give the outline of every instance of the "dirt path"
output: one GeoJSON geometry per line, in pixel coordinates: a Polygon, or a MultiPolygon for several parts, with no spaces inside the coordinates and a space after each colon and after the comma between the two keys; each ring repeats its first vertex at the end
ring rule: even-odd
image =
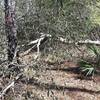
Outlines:
{"type": "MultiPolygon", "coordinates": [[[[23,81],[24,79],[21,80],[17,83],[16,84],[17,90],[19,86],[19,88],[21,91],[21,93],[24,93],[26,90],[28,96],[26,100],[100,100],[100,77],[98,76],[95,77],[95,81],[91,80],[81,79],[78,78],[79,74],[76,73],[75,70],[68,70],[71,65],[71,68],[76,68],[76,63],[74,67],[74,64],[70,62],[65,63],[67,64],[62,64],[59,66],[53,66],[51,65],[47,67],[45,71],[41,72],[38,72],[38,78],[37,76],[29,80],[27,84],[23,81]]],[[[16,100],[25,100],[23,99],[17,95],[16,100]]],[[[15,92],[17,93],[18,91],[20,94],[19,90],[15,92]]]]}

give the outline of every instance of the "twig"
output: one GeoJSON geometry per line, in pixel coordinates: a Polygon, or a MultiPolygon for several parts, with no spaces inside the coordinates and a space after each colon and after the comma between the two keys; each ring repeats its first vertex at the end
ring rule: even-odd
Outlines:
{"type": "Polygon", "coordinates": [[[11,84],[6,87],[0,95],[0,98],[3,97],[7,90],[11,88],[12,87],[14,87],[14,82],[15,84],[14,80],[11,84]]]}
{"type": "Polygon", "coordinates": [[[13,82],[10,83],[0,94],[0,98],[1,98],[6,94],[7,90],[11,88],[12,86],[13,88],[15,83],[22,75],[23,74],[18,74],[20,75],[17,75],[15,79],[14,78],[13,82]]]}

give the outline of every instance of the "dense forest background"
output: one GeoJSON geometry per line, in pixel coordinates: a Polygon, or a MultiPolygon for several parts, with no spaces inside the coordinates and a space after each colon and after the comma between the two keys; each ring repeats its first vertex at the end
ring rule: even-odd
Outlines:
{"type": "MultiPolygon", "coordinates": [[[[16,15],[17,29],[19,44],[27,42],[26,43],[39,37],[39,33],[51,34],[54,37],[59,36],[63,37],[67,39],[67,41],[72,40],[78,41],[82,39],[83,40],[87,39],[98,40],[100,39],[100,14],[99,16],[100,8],[100,2],[97,0],[26,0],[20,0],[22,1],[16,0],[16,15]]],[[[5,37],[6,35],[4,31],[4,10],[3,1],[1,0],[0,13],[1,13],[0,22],[0,32],[1,42],[0,42],[2,46],[1,47],[5,45],[2,45],[6,43],[4,42],[6,38],[5,37]]],[[[5,53],[5,49],[3,49],[4,51],[5,53]]],[[[3,52],[2,50],[0,51],[3,52]]],[[[2,47],[4,48],[6,47],[2,47]]],[[[4,53],[0,53],[2,54],[4,53]]]]}
{"type": "Polygon", "coordinates": [[[18,59],[20,62],[16,66],[16,62],[13,66],[15,67],[6,67],[8,66],[6,62],[7,60],[7,34],[5,31],[5,13],[4,0],[0,0],[0,65],[0,93],[5,89],[1,87],[6,87],[7,83],[12,82],[12,79],[16,78],[16,76],[23,73],[23,75],[21,79],[21,83],[17,83],[18,90],[15,87],[15,93],[12,91],[8,92],[7,96],[5,96],[4,100],[61,100],[79,100],[80,97],[82,100],[100,100],[100,88],[99,90],[100,82],[100,0],[15,0],[16,4],[15,12],[16,16],[17,39],[18,44],[17,48],[19,52],[18,59]],[[39,50],[40,55],[37,54],[38,48],[33,45],[28,45],[31,43],[40,38],[41,38],[41,35],[47,35],[48,37],[43,44],[39,44],[40,46],[39,50]],[[61,93],[56,92],[56,87],[58,92],[59,90],[63,91],[62,87],[63,88],[68,89],[71,93],[62,97],[61,93]],[[62,84],[65,86],[64,81],[69,82],[68,86],[69,88],[63,87],[62,84]],[[76,73],[80,77],[81,75],[81,79],[73,79],[73,77],[76,77],[76,73]],[[34,87],[37,89],[35,86],[39,87],[42,89],[36,91],[32,88],[34,87]],[[79,96],[78,98],[71,96],[74,92],[79,96]],[[75,81],[79,85],[73,88],[72,88],[75,81]],[[88,77],[88,75],[90,80],[84,80],[83,76],[88,77]],[[21,88],[21,90],[18,88],[23,85],[27,88],[21,88]],[[93,82],[93,77],[91,76],[95,76],[96,82],[93,82]],[[94,85],[94,87],[89,88],[90,83],[94,85]],[[72,68],[70,69],[63,68],[67,66],[72,68]],[[43,95],[41,90],[45,88],[47,90],[43,91],[43,95]],[[45,80],[45,78],[50,76],[50,79],[45,80]],[[13,93],[13,96],[9,96],[10,92],[13,93]],[[71,89],[70,89],[70,83],[73,83],[71,89]],[[87,40],[92,41],[92,43],[88,43],[87,40]],[[51,70],[56,70],[59,72],[54,72],[51,70]],[[30,48],[33,49],[31,52],[29,52],[30,48]],[[83,83],[86,87],[82,88],[83,83]],[[64,71],[63,73],[59,71],[58,70],[64,71]],[[63,76],[61,78],[59,75],[59,74],[63,76]],[[97,86],[95,89],[96,83],[97,81],[97,86]],[[36,85],[31,87],[32,84],[36,85]],[[65,71],[69,72],[65,74],[65,71]],[[22,90],[22,93],[18,92],[22,90]],[[16,99],[15,99],[14,95],[16,95],[16,99]],[[70,99],[66,99],[67,96],[70,99]],[[66,79],[61,79],[64,77],[66,79]],[[51,85],[47,83],[52,83],[51,85]],[[74,91],[72,94],[72,89],[74,91]],[[82,95],[88,93],[84,96],[82,95]],[[60,99],[61,96],[63,99],[60,99]],[[68,79],[72,78],[72,80],[68,79]],[[41,81],[40,83],[37,81],[41,81]],[[78,92],[84,93],[82,94],[78,92]],[[94,94],[90,94],[93,92],[94,94]],[[78,81],[81,80],[81,82],[78,81]],[[83,68],[78,68],[81,67],[83,68]]]}

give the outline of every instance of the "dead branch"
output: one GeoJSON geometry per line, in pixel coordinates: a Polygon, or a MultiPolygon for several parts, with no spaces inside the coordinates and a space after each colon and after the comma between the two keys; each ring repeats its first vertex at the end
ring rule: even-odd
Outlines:
{"type": "MultiPolygon", "coordinates": [[[[40,33],[41,34],[40,38],[36,39],[37,40],[32,41],[29,43],[28,43],[26,47],[28,46],[32,46],[30,48],[20,55],[23,56],[29,54],[33,49],[37,49],[37,54],[41,53],[40,52],[40,46],[44,43],[46,39],[51,38],[52,38],[52,36],[48,34],[40,33]]],[[[90,40],[86,39],[88,40],[82,40],[75,42],[77,41],[69,41],[66,39],[61,37],[57,37],[57,40],[64,43],[69,44],[73,44],[77,45],[82,44],[93,44],[100,45],[100,41],[99,40],[95,41],[90,40]]]]}
{"type": "Polygon", "coordinates": [[[41,34],[40,38],[39,38],[35,40],[30,42],[28,45],[35,44],[36,44],[40,41],[45,40],[43,39],[47,37],[50,38],[51,36],[52,35],[41,33],[39,34],[41,34]]]}
{"type": "Polygon", "coordinates": [[[12,86],[13,88],[15,83],[22,75],[23,74],[18,74],[20,75],[17,75],[13,81],[0,93],[0,98],[1,98],[6,94],[7,90],[9,90],[12,86]]]}
{"type": "Polygon", "coordinates": [[[30,42],[30,44],[29,42],[27,46],[32,45],[34,45],[32,47],[27,50],[23,53],[22,54],[21,56],[23,56],[29,53],[35,48],[37,48],[37,54],[41,53],[40,52],[40,47],[45,41],[47,39],[51,37],[51,35],[47,34],[39,33],[41,34],[40,38],[39,38],[35,40],[30,42]]]}
{"type": "Polygon", "coordinates": [[[15,84],[14,80],[11,84],[10,82],[10,85],[9,85],[4,89],[0,95],[0,98],[4,96],[7,90],[11,88],[12,87],[14,87],[14,82],[15,84]]]}
{"type": "Polygon", "coordinates": [[[91,44],[100,45],[100,41],[99,40],[95,41],[89,40],[85,40],[83,41],[79,41],[75,43],[78,44],[91,44]]]}
{"type": "Polygon", "coordinates": [[[58,37],[58,40],[65,43],[72,44],[77,44],[75,45],[82,44],[93,44],[100,45],[100,40],[93,41],[91,40],[87,40],[89,39],[85,40],[81,40],[77,42],[73,41],[66,41],[68,40],[61,37],[58,37]]]}
{"type": "Polygon", "coordinates": [[[20,54],[21,58],[22,57],[30,53],[32,50],[33,49],[37,46],[35,45],[33,46],[27,50],[23,53],[20,54]]]}

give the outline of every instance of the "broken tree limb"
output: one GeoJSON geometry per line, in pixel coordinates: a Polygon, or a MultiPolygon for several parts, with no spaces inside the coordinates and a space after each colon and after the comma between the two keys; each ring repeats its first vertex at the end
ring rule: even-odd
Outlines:
{"type": "MultiPolygon", "coordinates": [[[[45,44],[45,41],[49,40],[47,39],[51,37],[51,35],[47,34],[39,33],[41,34],[40,38],[36,39],[37,40],[32,41],[26,45],[28,46],[32,46],[30,48],[20,55],[23,56],[29,53],[34,49],[37,49],[37,54],[41,53],[40,52],[40,47],[44,42],[45,44]]],[[[24,45],[23,44],[23,46],[24,46],[24,45]]]]}
{"type": "Polygon", "coordinates": [[[41,53],[40,52],[40,44],[42,40],[42,38],[40,39],[39,40],[37,44],[37,54],[41,53]]]}
{"type": "Polygon", "coordinates": [[[40,40],[38,39],[35,40],[30,42],[28,45],[35,44],[40,40]]]}
{"type": "MultiPolygon", "coordinates": [[[[45,36],[41,36],[39,39],[32,41],[27,45],[29,45],[36,44],[37,48],[37,54],[39,54],[40,50],[41,40],[42,42],[45,38],[45,36]]],[[[28,53],[31,49],[35,48],[33,47],[31,48],[26,52],[28,53]]]]}
{"type": "Polygon", "coordinates": [[[1,98],[6,94],[7,90],[8,90],[12,87],[14,87],[15,82],[22,76],[22,72],[21,74],[17,75],[13,81],[0,93],[0,98],[1,98]]]}
{"type": "Polygon", "coordinates": [[[41,41],[45,39],[44,38],[48,37],[49,38],[52,36],[48,34],[39,33],[41,34],[40,38],[39,38],[35,40],[30,42],[28,45],[36,44],[37,43],[41,40],[41,41]]]}
{"type": "MultiPolygon", "coordinates": [[[[28,48],[22,53],[21,52],[21,56],[24,56],[31,52],[33,50],[37,50],[37,54],[39,54],[40,50],[40,46],[45,43],[45,41],[49,40],[47,39],[54,37],[48,34],[40,33],[39,34],[41,35],[40,38],[36,39],[37,40],[32,41],[26,45],[21,46],[24,47],[24,46],[28,48]]],[[[100,45],[100,41],[99,40],[95,41],[89,40],[90,39],[77,41],[72,40],[74,41],[69,41],[65,38],[60,37],[56,37],[58,41],[68,44],[73,44],[77,45],[82,44],[93,44],[100,45]]]]}
{"type": "Polygon", "coordinates": [[[75,44],[91,44],[100,45],[100,41],[99,40],[95,41],[89,40],[85,40],[83,41],[79,41],[75,44]]]}
{"type": "Polygon", "coordinates": [[[1,98],[6,94],[6,91],[12,87],[14,87],[14,82],[15,84],[14,80],[11,84],[6,87],[0,95],[0,99],[1,98]]]}
{"type": "Polygon", "coordinates": [[[68,40],[61,37],[58,37],[58,40],[65,43],[72,44],[77,44],[75,45],[82,44],[91,44],[100,45],[100,40],[93,41],[91,40],[87,40],[89,39],[85,40],[81,40],[76,42],[74,41],[66,41],[68,40]]]}
{"type": "MultiPolygon", "coordinates": [[[[46,41],[47,41],[48,38],[50,38],[54,37],[48,34],[40,33],[41,37],[40,35],[40,38],[36,39],[37,40],[32,41],[25,46],[29,49],[25,50],[26,51],[22,54],[24,55],[28,54],[31,50],[36,49],[38,54],[40,51],[40,46],[46,41]],[[29,48],[27,47],[30,46],[29,48]]],[[[93,44],[100,45],[100,40],[94,41],[87,39],[87,40],[73,41],[69,41],[65,38],[60,37],[56,37],[58,41],[68,44],[73,44],[77,45],[82,44],[93,44]]],[[[22,48],[24,46],[23,44],[22,48]]]]}
{"type": "Polygon", "coordinates": [[[22,57],[30,53],[32,50],[33,49],[36,47],[36,44],[30,48],[23,53],[20,54],[21,57],[22,55],[22,57]]]}

